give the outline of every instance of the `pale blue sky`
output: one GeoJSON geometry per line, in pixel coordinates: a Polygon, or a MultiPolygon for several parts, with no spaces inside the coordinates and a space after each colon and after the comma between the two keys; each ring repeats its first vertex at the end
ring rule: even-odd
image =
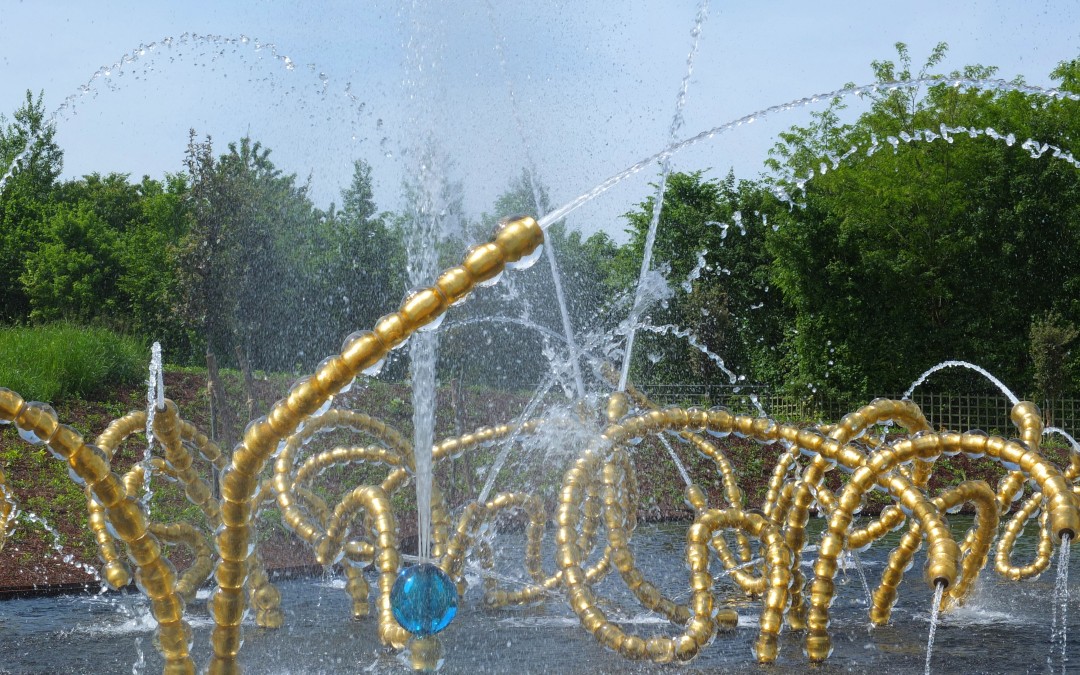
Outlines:
{"type": "MultiPolygon", "coordinates": [[[[95,80],[57,124],[68,176],[96,170],[160,175],[180,169],[189,126],[224,143],[247,133],[271,147],[278,166],[311,179],[317,204],[327,205],[348,180],[354,157],[374,164],[380,207],[397,209],[403,172],[413,165],[404,155],[420,133],[431,132],[455,163],[450,177],[463,183],[468,212],[481,213],[525,164],[524,148],[512,115],[493,23],[498,27],[526,135],[541,177],[557,205],[568,201],[613,173],[663,148],[691,43],[696,1],[496,2],[395,3],[359,2],[20,2],[0,2],[0,110],[10,115],[27,89],[44,89],[49,111],[88,82],[99,66],[114,64],[139,45],[189,33],[252,38],[245,46],[202,40],[158,49],[95,80]],[[293,60],[295,70],[254,45],[255,37],[293,60]]],[[[871,79],[870,60],[893,58],[895,41],[907,41],[918,66],[938,40],[951,45],[945,71],[975,62],[999,67],[1002,78],[1022,76],[1031,84],[1047,85],[1053,65],[1080,53],[1080,4],[1074,0],[862,2],[711,2],[690,86],[683,137],[771,105],[871,79]]],[[[720,176],[733,166],[739,176],[755,176],[776,133],[805,118],[806,111],[779,116],[723,136],[675,158],[675,168],[711,168],[720,176]]],[[[621,235],[619,215],[644,198],[656,173],[648,170],[571,216],[571,225],[621,235]]]]}

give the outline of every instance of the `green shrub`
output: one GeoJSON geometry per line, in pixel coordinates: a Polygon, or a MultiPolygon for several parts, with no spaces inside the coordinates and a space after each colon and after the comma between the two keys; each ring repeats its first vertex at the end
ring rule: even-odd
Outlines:
{"type": "Polygon", "coordinates": [[[54,401],[73,397],[92,398],[117,385],[132,385],[145,378],[150,352],[139,339],[118,334],[103,328],[89,328],[66,323],[59,323],[36,327],[0,327],[0,386],[14,390],[27,400],[54,401]]]}

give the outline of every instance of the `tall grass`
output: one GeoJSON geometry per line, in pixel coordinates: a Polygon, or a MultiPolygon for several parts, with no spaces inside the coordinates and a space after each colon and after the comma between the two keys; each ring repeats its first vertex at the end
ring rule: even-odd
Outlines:
{"type": "Polygon", "coordinates": [[[104,394],[108,389],[119,384],[132,385],[145,377],[144,371],[149,358],[149,351],[139,339],[118,334],[103,328],[89,328],[66,323],[60,323],[37,327],[0,327],[0,386],[15,390],[27,400],[52,401],[76,397],[91,398],[104,394]]]}

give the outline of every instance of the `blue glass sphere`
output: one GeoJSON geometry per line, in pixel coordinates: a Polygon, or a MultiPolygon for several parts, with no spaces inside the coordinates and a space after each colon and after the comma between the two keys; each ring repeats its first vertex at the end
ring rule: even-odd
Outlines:
{"type": "Polygon", "coordinates": [[[431,636],[445,629],[456,614],[458,599],[456,586],[451,579],[441,568],[429,563],[421,563],[402,570],[395,581],[390,594],[392,612],[400,625],[413,635],[421,637],[431,636]]]}

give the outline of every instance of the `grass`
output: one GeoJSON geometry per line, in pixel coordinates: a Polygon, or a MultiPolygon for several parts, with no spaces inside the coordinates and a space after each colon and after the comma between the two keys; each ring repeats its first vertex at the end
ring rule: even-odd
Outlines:
{"type": "Polygon", "coordinates": [[[145,369],[149,359],[149,351],[139,339],[120,335],[106,329],[82,327],[64,323],[36,327],[0,327],[0,385],[18,392],[26,400],[52,401],[73,398],[93,398],[118,384],[134,384],[145,377],[145,369]]]}

